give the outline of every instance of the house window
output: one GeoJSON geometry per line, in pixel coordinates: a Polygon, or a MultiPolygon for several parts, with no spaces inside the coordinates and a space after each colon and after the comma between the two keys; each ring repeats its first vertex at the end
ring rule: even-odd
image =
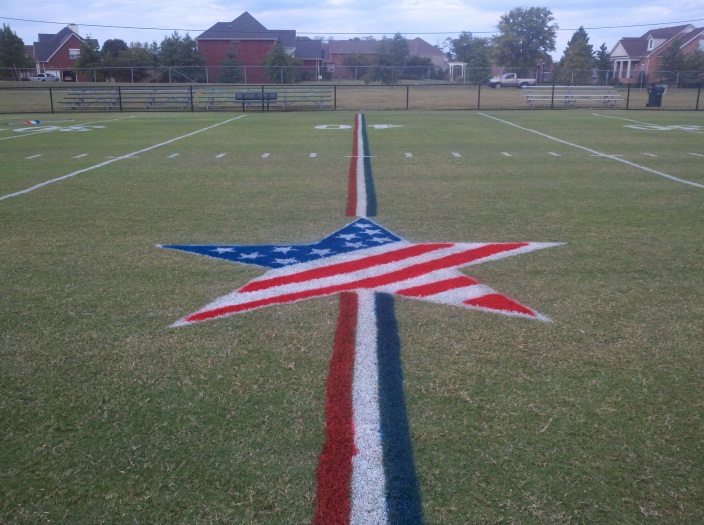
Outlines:
{"type": "Polygon", "coordinates": [[[654,45],[654,41],[651,37],[648,41],[648,49],[649,51],[653,49],[654,45]]]}
{"type": "Polygon", "coordinates": [[[698,42],[698,48],[699,50],[704,52],[704,39],[700,39],[698,42]]]}
{"type": "Polygon", "coordinates": [[[78,58],[80,54],[80,49],[69,49],[69,59],[74,60],[78,58]]]}

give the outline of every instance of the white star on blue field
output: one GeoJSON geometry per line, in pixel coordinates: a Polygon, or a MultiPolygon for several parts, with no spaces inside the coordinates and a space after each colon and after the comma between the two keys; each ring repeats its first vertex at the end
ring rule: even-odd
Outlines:
{"type": "Polygon", "coordinates": [[[292,245],[159,245],[164,248],[182,251],[243,264],[254,265],[271,269],[298,264],[373,247],[401,241],[402,239],[379,225],[367,219],[359,219],[313,244],[292,245]]]}

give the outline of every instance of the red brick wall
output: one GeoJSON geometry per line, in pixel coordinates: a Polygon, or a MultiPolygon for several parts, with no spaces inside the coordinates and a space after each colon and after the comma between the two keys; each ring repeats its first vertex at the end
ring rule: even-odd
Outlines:
{"type": "Polygon", "coordinates": [[[199,40],[198,47],[202,54],[209,69],[208,75],[211,82],[215,82],[219,74],[221,63],[227,59],[227,53],[228,49],[237,54],[235,58],[244,66],[248,66],[246,72],[246,83],[267,83],[268,79],[264,73],[264,69],[260,67],[264,61],[265,57],[271,50],[276,42],[270,40],[262,41],[243,41],[235,42],[215,40],[199,40]]]}

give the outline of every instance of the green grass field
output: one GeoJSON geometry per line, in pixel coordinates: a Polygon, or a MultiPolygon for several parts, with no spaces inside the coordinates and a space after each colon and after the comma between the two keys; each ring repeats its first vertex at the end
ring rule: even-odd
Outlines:
{"type": "MultiPolygon", "coordinates": [[[[324,439],[325,384],[339,305],[335,296],[258,310],[192,326],[171,329],[170,324],[263,273],[258,269],[156,248],[156,244],[257,244],[314,242],[351,221],[344,216],[352,135],[352,112],[273,113],[39,115],[40,125],[18,125],[34,115],[4,115],[0,121],[0,263],[2,283],[0,333],[0,523],[305,524],[313,519],[316,465],[324,439]]],[[[499,111],[495,112],[366,112],[378,206],[376,221],[412,242],[547,241],[566,245],[467,268],[465,273],[554,319],[544,323],[398,298],[395,305],[401,335],[406,401],[426,524],[507,523],[704,523],[704,144],[704,114],[679,112],[499,111]]]]}

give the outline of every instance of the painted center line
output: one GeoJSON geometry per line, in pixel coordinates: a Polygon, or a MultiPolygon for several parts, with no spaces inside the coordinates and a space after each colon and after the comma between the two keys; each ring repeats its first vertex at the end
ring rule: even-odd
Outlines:
{"type": "Polygon", "coordinates": [[[586,151],[597,156],[603,156],[641,170],[681,183],[704,189],[704,184],[701,184],[679,178],[620,158],[616,156],[609,156],[587,147],[572,143],[532,129],[521,126],[505,120],[482,113],[477,114],[496,121],[537,135],[553,141],[586,151]]]}
{"type": "Polygon", "coordinates": [[[243,118],[247,115],[240,115],[240,116],[229,119],[186,134],[127,154],[116,158],[107,160],[101,163],[52,179],[43,182],[22,190],[12,193],[0,196],[0,201],[21,195],[29,193],[35,190],[53,183],[68,179],[80,174],[103,167],[123,159],[132,158],[136,155],[150,151],[155,149],[215,128],[243,118]]]}

